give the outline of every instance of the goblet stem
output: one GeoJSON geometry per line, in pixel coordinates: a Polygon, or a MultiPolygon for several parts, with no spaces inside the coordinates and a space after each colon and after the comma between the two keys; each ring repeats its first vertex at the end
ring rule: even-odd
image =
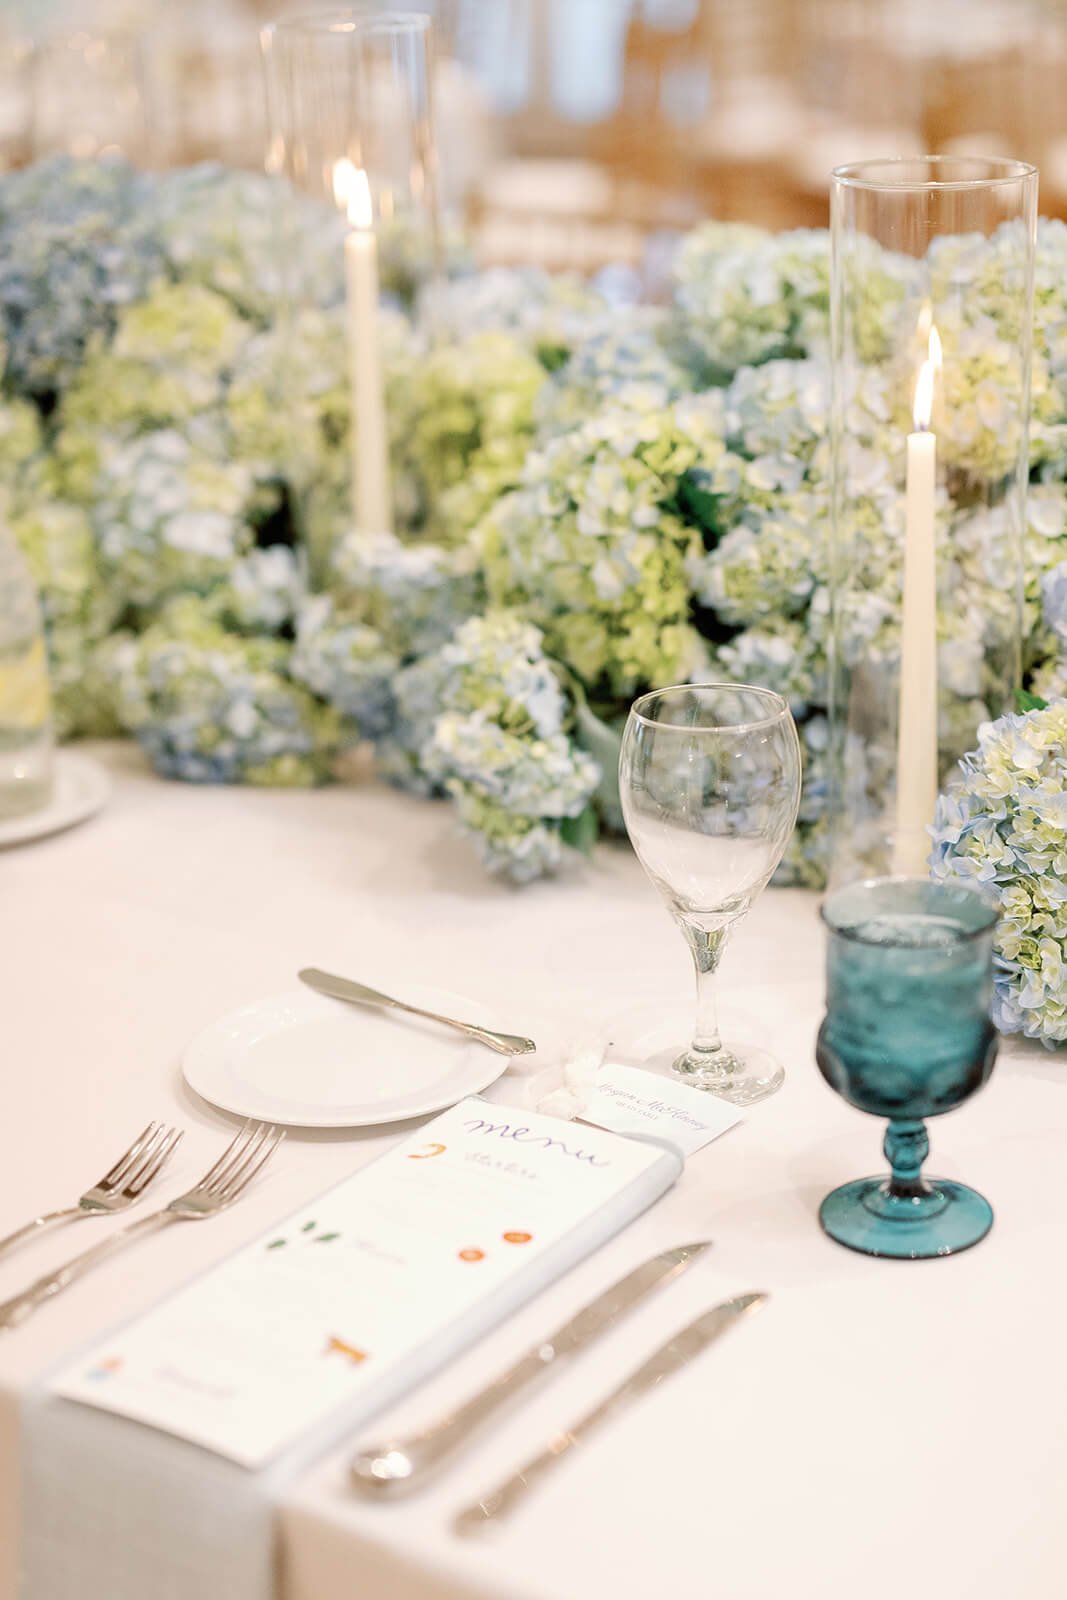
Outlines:
{"type": "Polygon", "coordinates": [[[891,1176],[887,1191],[896,1198],[912,1200],[932,1194],[930,1187],[920,1176],[921,1168],[929,1152],[929,1140],[923,1120],[902,1120],[890,1120],[882,1148],[891,1168],[891,1176]]]}
{"type": "Polygon", "coordinates": [[[693,956],[696,982],[696,1021],[691,1045],[687,1053],[676,1066],[676,1071],[714,1077],[728,1074],[738,1066],[735,1058],[723,1048],[718,1026],[716,986],[716,975],[728,934],[728,926],[724,925],[710,931],[685,921],[682,927],[693,956]]]}

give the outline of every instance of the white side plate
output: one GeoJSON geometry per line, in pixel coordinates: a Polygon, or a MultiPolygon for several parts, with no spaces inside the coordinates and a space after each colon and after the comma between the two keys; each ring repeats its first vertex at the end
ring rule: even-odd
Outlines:
{"type": "MultiPolygon", "coordinates": [[[[435,1112],[487,1087],[505,1072],[510,1060],[444,1026],[400,1013],[336,1001],[302,988],[248,1004],[207,1027],[187,1048],[181,1067],[186,1081],[198,1094],[226,1112],[299,1127],[363,1127],[410,1119],[435,1112]]],[[[469,999],[442,991],[406,984],[402,997],[412,1003],[479,1024],[494,1025],[484,1009],[469,999]]]]}
{"type": "Polygon", "coordinates": [[[104,768],[87,756],[63,749],[55,752],[53,790],[48,805],[36,811],[0,821],[0,848],[29,842],[69,828],[95,814],[103,806],[111,791],[111,780],[104,768]]]}

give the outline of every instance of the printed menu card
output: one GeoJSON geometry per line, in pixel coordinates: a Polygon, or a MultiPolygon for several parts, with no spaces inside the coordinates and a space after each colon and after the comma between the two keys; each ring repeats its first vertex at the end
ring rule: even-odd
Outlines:
{"type": "Polygon", "coordinates": [[[54,1392],[174,1433],[249,1467],[258,1466],[337,1410],[355,1427],[470,1343],[639,1214],[672,1184],[683,1167],[680,1154],[656,1144],[472,1098],[458,1104],[393,1147],[387,1153],[81,1357],[51,1383],[54,1392]]]}

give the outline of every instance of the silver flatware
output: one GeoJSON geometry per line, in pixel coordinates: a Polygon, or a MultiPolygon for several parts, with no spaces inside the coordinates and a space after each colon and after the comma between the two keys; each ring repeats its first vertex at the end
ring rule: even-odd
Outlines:
{"type": "Polygon", "coordinates": [[[508,1479],[455,1517],[454,1530],[464,1536],[483,1530],[489,1524],[507,1516],[529,1490],[564,1454],[607,1420],[687,1364],[737,1321],[760,1307],[769,1297],[762,1292],[744,1294],[712,1308],[670,1339],[590,1412],[568,1429],[556,1435],[541,1452],[508,1479]]]}
{"type": "Polygon", "coordinates": [[[160,1173],[182,1137],[181,1131],[152,1121],[101,1180],[83,1194],[75,1205],[42,1214],[0,1240],[0,1254],[54,1224],[89,1217],[111,1215],[131,1207],[160,1173]]]}
{"type": "Polygon", "coordinates": [[[514,1056],[532,1053],[536,1048],[535,1042],[529,1038],[512,1035],[462,1021],[400,1001],[362,984],[313,968],[304,968],[298,974],[299,979],[317,992],[346,1002],[394,1009],[431,1020],[456,1029],[500,1054],[514,1056]]]}
{"type": "Polygon", "coordinates": [[[285,1134],[273,1126],[248,1122],[197,1185],[162,1209],[138,1220],[38,1280],[25,1291],[0,1305],[0,1329],[13,1329],[24,1321],[39,1305],[59,1294],[92,1268],[139,1236],[158,1230],[173,1222],[202,1220],[217,1215],[239,1198],[280,1144],[285,1134]]]}
{"type": "Polygon", "coordinates": [[[361,1450],[353,1459],[349,1470],[354,1487],[374,1495],[403,1493],[424,1481],[498,1408],[554,1363],[579,1351],[607,1331],[649,1295],[674,1280],[711,1245],[710,1239],[661,1252],[621,1278],[454,1412],[443,1417],[423,1431],[405,1439],[395,1439],[361,1450]]]}

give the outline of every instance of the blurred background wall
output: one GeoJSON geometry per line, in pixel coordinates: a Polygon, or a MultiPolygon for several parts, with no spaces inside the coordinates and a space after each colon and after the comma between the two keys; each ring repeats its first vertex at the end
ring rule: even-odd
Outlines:
{"type": "MultiPolygon", "coordinates": [[[[407,8],[434,11],[439,27],[438,132],[447,197],[473,224],[484,263],[523,260],[593,270],[609,261],[647,261],[656,239],[704,216],[746,220],[774,227],[821,224],[826,220],[828,171],[838,162],[878,155],[963,151],[1025,157],[1042,167],[1042,211],[1067,216],[1067,0],[429,0],[407,8]]],[[[0,0],[0,165],[12,166],[57,150],[83,155],[116,149],[145,164],[170,165],[209,159],[262,168],[266,141],[257,29],[278,10],[264,0],[0,0]]]]}

